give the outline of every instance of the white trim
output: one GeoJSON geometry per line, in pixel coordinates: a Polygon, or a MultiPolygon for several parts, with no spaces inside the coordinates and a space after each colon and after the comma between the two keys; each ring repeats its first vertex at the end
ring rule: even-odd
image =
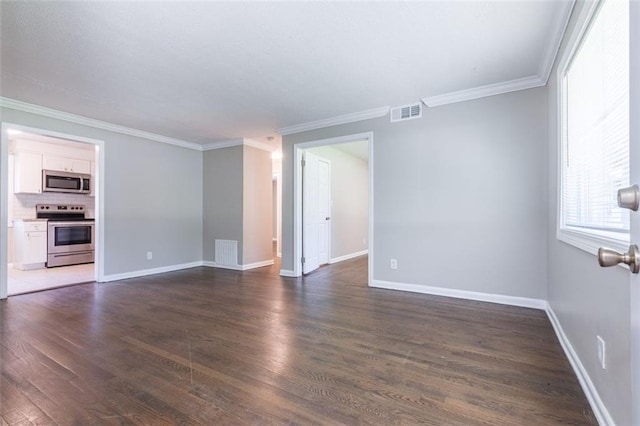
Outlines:
{"type": "Polygon", "coordinates": [[[274,263],[274,259],[267,260],[248,264],[232,266],[230,265],[218,265],[214,262],[210,261],[203,261],[202,266],[239,271],[244,271],[248,270],[268,266],[272,266],[274,263]]]}
{"type": "MultiPolygon", "coordinates": [[[[630,240],[628,234],[626,239],[617,237],[614,233],[600,232],[595,231],[587,232],[583,232],[578,229],[566,228],[557,227],[557,231],[556,235],[557,239],[587,252],[596,256],[600,247],[607,247],[622,252],[626,252],[628,248],[630,240]]],[[[628,268],[627,265],[621,264],[619,265],[628,268]]]]}
{"type": "Polygon", "coordinates": [[[572,346],[551,306],[547,302],[546,312],[552,325],[556,335],[578,379],[581,386],[600,425],[615,425],[615,423],[598,393],[596,388],[590,378],[580,359],[572,346]]]}
{"type": "Polygon", "coordinates": [[[294,271],[290,270],[281,269],[280,274],[280,276],[287,277],[296,277],[299,276],[295,274],[294,271]]]}
{"type": "Polygon", "coordinates": [[[8,182],[8,147],[9,143],[8,134],[8,127],[3,122],[1,126],[0,145],[0,237],[0,299],[6,299],[8,295],[8,204],[9,193],[8,182]]]}
{"type": "Polygon", "coordinates": [[[368,251],[369,255],[368,262],[368,285],[371,286],[373,279],[373,259],[374,235],[373,231],[374,215],[374,203],[373,196],[374,192],[373,188],[374,184],[374,141],[373,132],[366,132],[357,134],[347,135],[331,138],[298,143],[293,145],[293,156],[294,160],[293,169],[294,182],[293,187],[293,276],[298,277],[302,275],[302,267],[301,263],[302,249],[302,243],[301,239],[302,231],[302,170],[301,163],[303,151],[309,148],[363,140],[367,140],[369,153],[368,166],[368,190],[369,194],[368,215],[368,251]]]}
{"type": "Polygon", "coordinates": [[[124,273],[109,275],[104,276],[103,282],[108,282],[121,280],[163,273],[186,269],[202,266],[204,262],[200,261],[188,263],[173,265],[149,269],[133,271],[124,273]]]}
{"type": "Polygon", "coordinates": [[[198,151],[202,151],[202,145],[195,143],[169,137],[127,127],[106,122],[86,117],[28,103],[4,97],[0,97],[0,107],[12,109],[74,123],[113,132],[137,137],[154,141],[182,147],[198,151]]]}
{"type": "Polygon", "coordinates": [[[546,48],[538,71],[538,75],[544,83],[546,85],[550,77],[551,72],[563,39],[575,4],[575,0],[571,0],[561,3],[564,7],[557,15],[550,34],[549,41],[546,48]]]}
{"type": "Polygon", "coordinates": [[[367,251],[366,249],[361,251],[352,253],[334,258],[329,259],[329,264],[332,264],[341,262],[368,254],[368,249],[367,251]]]}
{"type": "Polygon", "coordinates": [[[359,112],[342,115],[326,119],[284,127],[277,130],[278,133],[282,135],[288,135],[333,126],[361,121],[385,116],[390,110],[390,106],[386,106],[359,112]]]}
{"type": "Polygon", "coordinates": [[[541,299],[528,298],[470,291],[429,286],[418,284],[403,283],[378,280],[374,280],[372,287],[413,292],[434,295],[463,299],[495,303],[505,305],[516,306],[544,310],[546,309],[547,303],[545,300],[541,299]]]}
{"type": "Polygon", "coordinates": [[[476,99],[491,96],[543,86],[547,83],[537,75],[531,76],[512,80],[453,92],[422,98],[422,102],[429,107],[434,107],[476,99]]]}

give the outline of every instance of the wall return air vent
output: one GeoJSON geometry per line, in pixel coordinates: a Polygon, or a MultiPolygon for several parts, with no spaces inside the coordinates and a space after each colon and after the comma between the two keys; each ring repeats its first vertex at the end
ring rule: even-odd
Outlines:
{"type": "Polygon", "coordinates": [[[391,122],[395,122],[413,119],[422,117],[422,104],[420,103],[413,104],[397,107],[391,109],[390,120],[391,122]]]}

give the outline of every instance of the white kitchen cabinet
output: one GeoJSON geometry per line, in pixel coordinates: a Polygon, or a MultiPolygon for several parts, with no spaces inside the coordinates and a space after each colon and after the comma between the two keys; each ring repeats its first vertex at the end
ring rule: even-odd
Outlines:
{"type": "Polygon", "coordinates": [[[90,174],[91,172],[90,160],[85,160],[68,158],[45,155],[44,154],[42,162],[43,163],[42,168],[46,170],[50,170],[90,174]]]}
{"type": "Polygon", "coordinates": [[[37,153],[25,152],[16,152],[14,156],[14,193],[31,193],[36,194],[42,192],[42,155],[37,153]]]}
{"type": "Polygon", "coordinates": [[[47,220],[21,221],[14,221],[14,259],[13,266],[18,269],[25,270],[44,268],[47,260],[47,220]]]}

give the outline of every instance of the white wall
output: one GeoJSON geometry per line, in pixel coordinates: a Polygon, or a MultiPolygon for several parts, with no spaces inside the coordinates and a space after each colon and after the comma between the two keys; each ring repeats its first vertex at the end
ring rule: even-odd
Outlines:
{"type": "Polygon", "coordinates": [[[243,153],[243,244],[242,265],[248,265],[273,261],[272,240],[272,196],[271,192],[272,180],[272,161],[270,152],[249,146],[243,146],[243,153]]]}
{"type": "MultiPolygon", "coordinates": [[[[548,300],[568,339],[606,408],[617,425],[631,425],[630,343],[629,272],[619,267],[603,269],[599,267],[595,256],[560,241],[556,238],[557,215],[558,161],[557,99],[558,81],[556,64],[547,88],[548,94],[549,137],[548,158],[548,224],[548,300]],[[600,335],[606,342],[608,365],[605,371],[598,364],[596,335],[600,335]]],[[[576,24],[576,18],[584,6],[584,2],[577,2],[567,33],[571,33],[576,24]]],[[[557,57],[561,58],[566,46],[564,42],[557,57]]]]}
{"type": "Polygon", "coordinates": [[[323,146],[307,150],[330,161],[331,165],[331,256],[332,262],[339,258],[361,252],[367,249],[368,231],[368,162],[340,150],[333,146],[323,146]]]}
{"type": "Polygon", "coordinates": [[[278,196],[277,191],[277,179],[273,179],[272,184],[272,239],[275,240],[277,239],[277,200],[278,196]]]}
{"type": "Polygon", "coordinates": [[[547,134],[546,89],[540,88],[480,99],[425,110],[423,119],[392,123],[386,117],[285,136],[283,142],[283,270],[293,270],[293,144],[372,131],[374,171],[374,280],[546,300],[547,259],[545,255],[547,222],[546,147],[547,134]],[[390,258],[398,259],[398,270],[390,270],[390,258]]]}
{"type": "Polygon", "coordinates": [[[166,268],[202,261],[202,153],[197,151],[33,114],[2,107],[1,112],[3,122],[11,123],[104,141],[105,169],[104,195],[105,215],[102,219],[105,227],[104,239],[105,247],[104,270],[106,277],[158,268],[166,268]],[[153,260],[146,260],[146,251],[153,251],[153,260]]]}

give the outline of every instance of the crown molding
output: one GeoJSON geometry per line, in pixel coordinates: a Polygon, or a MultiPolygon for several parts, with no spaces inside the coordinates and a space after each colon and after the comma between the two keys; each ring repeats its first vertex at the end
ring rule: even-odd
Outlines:
{"type": "Polygon", "coordinates": [[[287,135],[333,126],[382,117],[386,115],[390,109],[389,105],[377,108],[359,112],[342,115],[326,119],[290,126],[278,129],[277,132],[282,135],[287,135]]]}
{"type": "Polygon", "coordinates": [[[0,107],[21,111],[69,122],[99,129],[132,136],[195,150],[202,151],[202,146],[199,144],[156,134],[123,126],[110,123],[78,115],[57,110],[4,97],[0,97],[0,107]]]}
{"type": "Polygon", "coordinates": [[[486,97],[496,95],[543,86],[546,84],[537,74],[532,76],[478,87],[429,97],[422,98],[422,102],[429,107],[434,107],[486,97]]]}
{"type": "Polygon", "coordinates": [[[539,68],[538,75],[545,84],[547,84],[563,39],[573,10],[575,5],[575,0],[568,0],[562,3],[564,7],[557,16],[551,30],[549,40],[539,68]]]}

